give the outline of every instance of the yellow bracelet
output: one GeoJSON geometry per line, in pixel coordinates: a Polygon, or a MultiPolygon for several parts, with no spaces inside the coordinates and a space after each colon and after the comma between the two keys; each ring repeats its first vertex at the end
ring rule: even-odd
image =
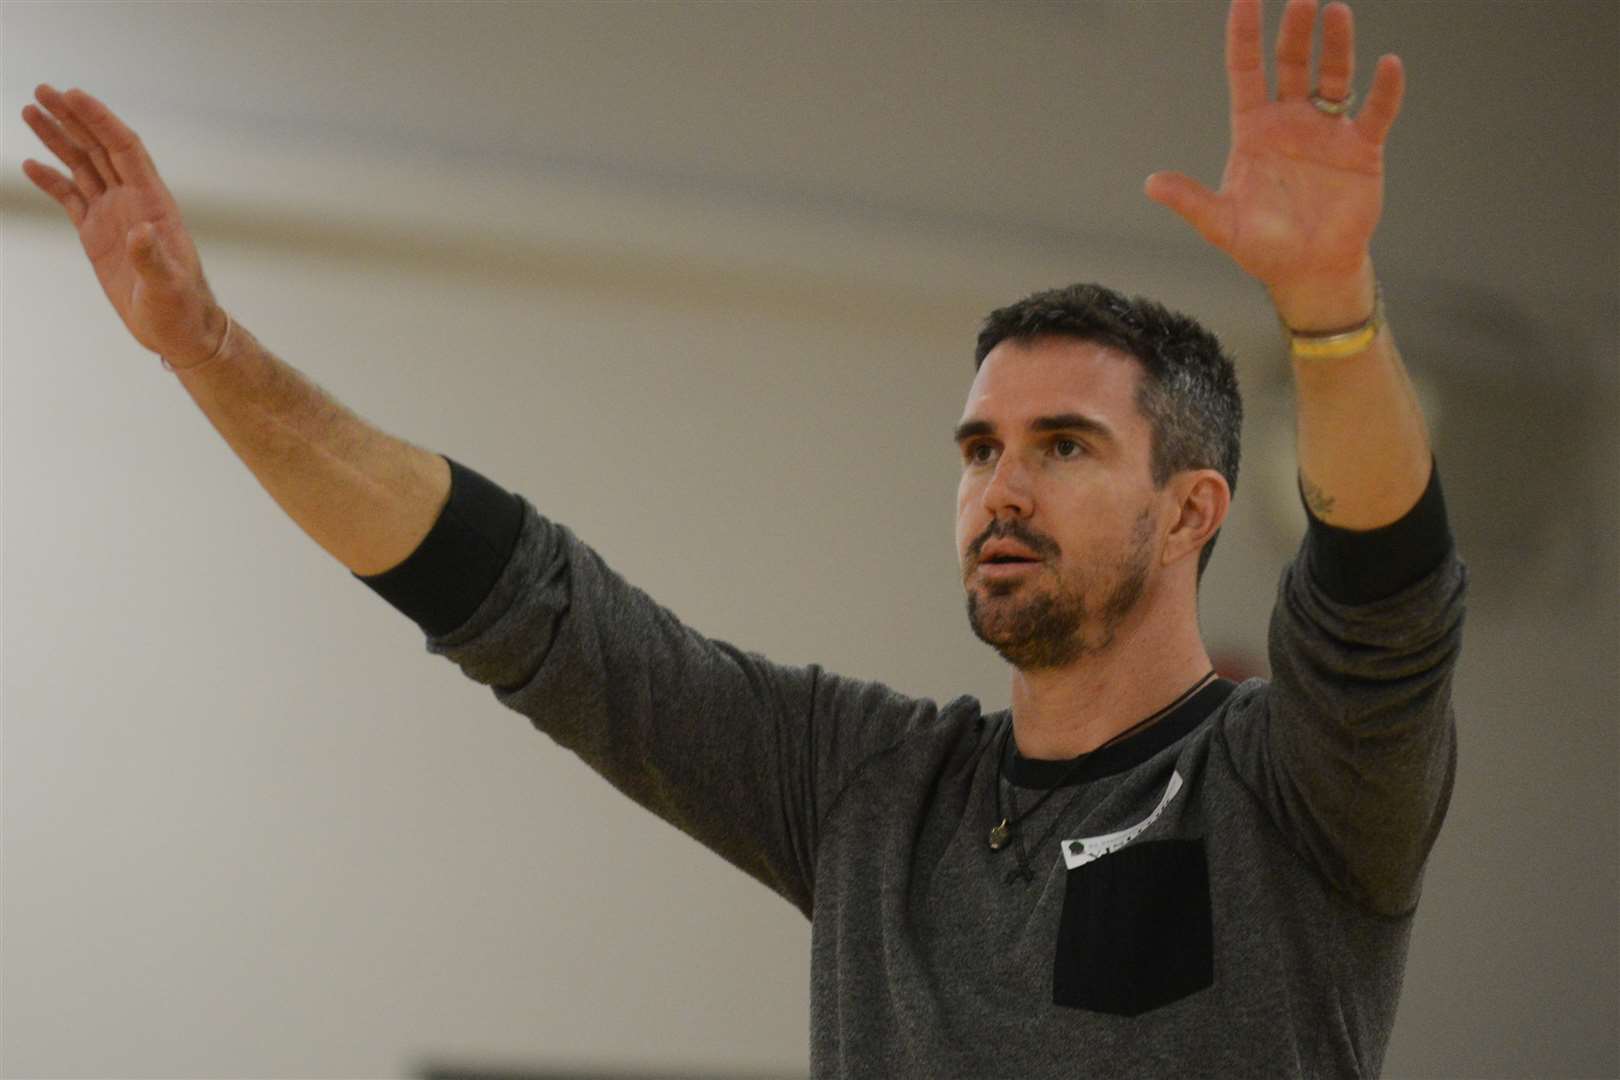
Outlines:
{"type": "Polygon", "coordinates": [[[1364,351],[1371,345],[1384,323],[1384,314],[1382,290],[1380,285],[1376,288],[1374,312],[1366,322],[1346,330],[1326,333],[1301,333],[1283,325],[1289,336],[1291,350],[1294,355],[1307,360],[1331,360],[1348,358],[1364,351]]]}

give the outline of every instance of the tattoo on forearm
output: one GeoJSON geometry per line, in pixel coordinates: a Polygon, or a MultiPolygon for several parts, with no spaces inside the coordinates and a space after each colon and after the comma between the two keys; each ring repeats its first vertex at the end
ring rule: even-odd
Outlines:
{"type": "Polygon", "coordinates": [[[1325,520],[1333,508],[1335,500],[1322,489],[1307,478],[1301,476],[1302,487],[1308,506],[1317,517],[1325,520]]]}

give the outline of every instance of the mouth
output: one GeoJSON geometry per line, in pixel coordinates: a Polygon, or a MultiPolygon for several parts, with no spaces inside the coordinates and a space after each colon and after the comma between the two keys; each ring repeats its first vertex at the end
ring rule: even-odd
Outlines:
{"type": "Polygon", "coordinates": [[[998,556],[979,562],[977,569],[982,576],[992,579],[998,579],[1018,576],[1025,573],[1031,572],[1041,565],[1040,560],[1006,556],[998,556]]]}

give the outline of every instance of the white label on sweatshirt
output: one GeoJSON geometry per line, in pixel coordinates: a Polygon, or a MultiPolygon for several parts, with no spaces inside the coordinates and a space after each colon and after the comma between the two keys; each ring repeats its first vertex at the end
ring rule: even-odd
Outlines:
{"type": "Polygon", "coordinates": [[[1061,840],[1061,847],[1067,868],[1071,870],[1087,864],[1126,845],[1155,821],[1181,788],[1183,781],[1178,772],[1174,772],[1163,796],[1153,811],[1140,822],[1124,830],[1097,836],[1061,840]]]}

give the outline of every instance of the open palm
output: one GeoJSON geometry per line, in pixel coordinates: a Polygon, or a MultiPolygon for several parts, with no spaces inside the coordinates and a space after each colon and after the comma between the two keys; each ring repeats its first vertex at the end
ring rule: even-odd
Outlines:
{"type": "Polygon", "coordinates": [[[22,167],[31,180],[60,204],[73,223],[103,289],[132,335],[145,347],[169,358],[208,353],[206,340],[218,321],[217,307],[203,275],[198,253],[182,222],[177,205],[138,138],[99,101],[78,89],[62,94],[43,84],[35,92],[42,109],[31,105],[22,110],[25,121],[71,172],[71,179],[52,167],[30,160],[22,167]]]}
{"type": "MultiPolygon", "coordinates": [[[[1158,172],[1148,178],[1145,194],[1181,215],[1208,240],[1274,292],[1302,283],[1348,277],[1361,269],[1382,210],[1383,146],[1399,108],[1403,85],[1402,67],[1396,56],[1381,57],[1365,107],[1356,118],[1326,114],[1310,102],[1310,53],[1317,8],[1314,0],[1289,0],[1277,41],[1277,97],[1269,97],[1264,70],[1260,0],[1233,0],[1227,23],[1227,68],[1231,101],[1232,144],[1218,193],[1179,172],[1158,172]]],[[[1353,68],[1353,27],[1349,7],[1333,2],[1323,11],[1323,40],[1317,94],[1329,102],[1349,98],[1353,68]]]]}

